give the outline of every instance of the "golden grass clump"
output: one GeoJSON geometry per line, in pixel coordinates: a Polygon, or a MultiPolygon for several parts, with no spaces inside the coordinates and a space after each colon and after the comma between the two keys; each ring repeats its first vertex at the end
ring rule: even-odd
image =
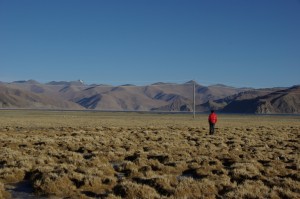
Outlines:
{"type": "Polygon", "coordinates": [[[3,183],[1,181],[0,184],[0,199],[6,199],[11,198],[11,197],[10,193],[6,191],[3,183]]]}
{"type": "Polygon", "coordinates": [[[271,192],[270,194],[271,198],[277,199],[281,198],[298,199],[300,195],[300,193],[298,192],[293,192],[289,189],[282,188],[277,186],[276,186],[274,187],[273,187],[271,192]]]}
{"type": "Polygon", "coordinates": [[[240,199],[241,198],[255,198],[264,199],[269,197],[270,193],[270,188],[264,185],[264,183],[260,181],[246,180],[241,184],[241,185],[237,187],[232,191],[229,192],[225,194],[225,197],[232,198],[240,199]]]}
{"type": "Polygon", "coordinates": [[[81,190],[90,192],[96,194],[104,194],[108,191],[106,190],[111,190],[116,184],[116,179],[111,177],[107,177],[103,176],[103,177],[89,175],[85,175],[80,181],[76,181],[73,179],[72,179],[76,184],[77,188],[78,188],[81,190]]]}
{"type": "Polygon", "coordinates": [[[69,178],[67,174],[53,173],[43,173],[41,174],[36,174],[39,176],[34,177],[33,182],[33,186],[36,192],[40,195],[44,195],[49,196],[53,195],[62,196],[72,196],[76,189],[76,187],[73,183],[69,178]]]}
{"type": "Polygon", "coordinates": [[[191,178],[184,178],[182,179],[181,179],[176,187],[176,189],[174,195],[175,198],[205,198],[210,199],[215,198],[215,197],[218,193],[217,187],[216,187],[214,182],[210,180],[206,179],[200,180],[195,180],[191,178]]]}
{"type": "Polygon", "coordinates": [[[121,197],[122,198],[129,198],[127,199],[134,198],[147,198],[151,199],[160,198],[160,196],[156,191],[155,189],[149,186],[143,184],[139,184],[128,181],[125,181],[114,187],[114,194],[121,197]]]}
{"type": "Polygon", "coordinates": [[[258,167],[259,165],[252,162],[248,162],[246,163],[236,163],[231,166],[231,171],[229,174],[233,180],[234,179],[235,181],[239,181],[241,182],[247,179],[259,179],[261,174],[259,169],[258,167]]]}
{"type": "Polygon", "coordinates": [[[10,167],[6,168],[0,169],[0,178],[2,182],[7,183],[15,183],[23,180],[25,176],[25,170],[20,168],[10,167]]]}

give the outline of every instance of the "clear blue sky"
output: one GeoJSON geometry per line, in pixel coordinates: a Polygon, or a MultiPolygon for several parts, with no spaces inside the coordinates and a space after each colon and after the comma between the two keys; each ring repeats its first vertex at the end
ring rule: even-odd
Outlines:
{"type": "Polygon", "coordinates": [[[0,81],[8,82],[33,79],[43,83],[63,80],[68,81],[81,79],[88,83],[101,83],[117,85],[126,84],[146,85],[160,81],[181,83],[193,79],[204,85],[220,83],[227,85],[239,87],[262,87],[291,86],[300,83],[300,0],[295,0],[0,0],[0,81]]]}

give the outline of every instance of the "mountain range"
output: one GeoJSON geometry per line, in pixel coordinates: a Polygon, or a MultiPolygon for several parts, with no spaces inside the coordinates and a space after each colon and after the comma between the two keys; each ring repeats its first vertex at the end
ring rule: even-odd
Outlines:
{"type": "Polygon", "coordinates": [[[194,104],[193,101],[195,94],[195,107],[197,112],[207,112],[212,109],[225,113],[245,113],[268,114],[300,114],[300,85],[289,87],[266,88],[262,89],[244,88],[236,88],[220,84],[208,86],[204,86],[192,81],[181,84],[167,83],[160,82],[144,86],[128,85],[116,86],[100,84],[86,85],[81,80],[68,82],[66,81],[54,81],[47,83],[42,83],[32,80],[26,81],[17,81],[9,83],[4,82],[0,82],[0,109],[44,109],[67,110],[91,110],[116,111],[193,111],[194,104]]]}

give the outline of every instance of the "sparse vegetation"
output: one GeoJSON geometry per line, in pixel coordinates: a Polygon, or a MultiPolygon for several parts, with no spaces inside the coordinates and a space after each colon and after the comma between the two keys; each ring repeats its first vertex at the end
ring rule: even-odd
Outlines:
{"type": "Polygon", "coordinates": [[[189,115],[171,114],[119,113],[85,112],[7,111],[1,110],[0,115],[0,198],[8,198],[10,194],[7,188],[12,183],[29,181],[36,195],[48,197],[52,196],[78,198],[300,198],[300,159],[299,155],[300,147],[300,116],[280,116],[220,115],[215,135],[208,135],[207,115],[197,115],[195,120],[189,115]]]}

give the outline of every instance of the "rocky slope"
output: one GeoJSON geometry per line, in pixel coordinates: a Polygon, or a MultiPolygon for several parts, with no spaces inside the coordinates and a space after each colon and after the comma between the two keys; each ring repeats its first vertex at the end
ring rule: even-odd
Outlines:
{"type": "Polygon", "coordinates": [[[272,92],[263,92],[259,93],[257,97],[237,98],[231,102],[226,106],[222,110],[222,112],[233,113],[244,113],[275,114],[273,113],[280,114],[284,113],[293,114],[300,114],[300,86],[295,86],[287,89],[280,89],[276,91],[272,92]]]}

